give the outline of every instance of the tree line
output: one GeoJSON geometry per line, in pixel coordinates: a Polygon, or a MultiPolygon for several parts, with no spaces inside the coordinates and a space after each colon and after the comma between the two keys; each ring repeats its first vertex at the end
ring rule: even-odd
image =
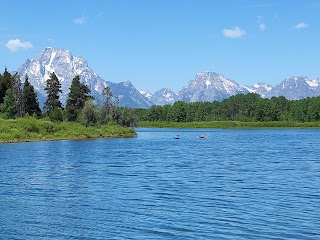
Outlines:
{"type": "Polygon", "coordinates": [[[210,102],[196,102],[188,103],[181,101],[176,102],[172,105],[154,106],[148,109],[136,109],[135,113],[140,121],[157,121],[180,122],[215,121],[234,121],[259,122],[282,121],[310,122],[320,121],[320,97],[315,97],[298,100],[287,100],[284,96],[277,97],[273,97],[270,99],[263,98],[258,94],[251,93],[247,94],[239,94],[228,98],[220,102],[216,101],[210,102]]]}
{"type": "Polygon", "coordinates": [[[91,92],[88,86],[80,82],[80,76],[73,77],[65,108],[60,100],[60,94],[62,93],[61,84],[54,71],[49,77],[46,82],[45,90],[47,94],[43,109],[41,111],[36,91],[29,81],[28,76],[25,76],[24,84],[22,85],[20,77],[17,73],[12,74],[5,68],[3,74],[0,74],[0,117],[9,119],[27,116],[33,116],[38,118],[43,117],[47,117],[53,121],[61,121],[80,122],[88,126],[92,126],[98,124],[104,124],[115,123],[122,126],[132,127],[136,125],[136,119],[131,110],[127,108],[120,108],[117,106],[119,102],[118,98],[114,97],[110,89],[107,85],[102,92],[103,103],[99,104],[90,94],[91,92]]]}

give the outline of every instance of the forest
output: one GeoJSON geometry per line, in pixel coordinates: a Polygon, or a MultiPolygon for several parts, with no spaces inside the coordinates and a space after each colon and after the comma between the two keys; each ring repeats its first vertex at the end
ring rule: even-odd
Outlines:
{"type": "Polygon", "coordinates": [[[176,102],[172,105],[158,106],[153,106],[149,109],[136,109],[135,113],[140,121],[155,121],[178,122],[199,122],[222,121],[262,122],[288,121],[289,122],[315,122],[320,121],[320,97],[305,98],[305,99],[290,101],[282,96],[269,99],[263,98],[260,95],[253,93],[247,94],[239,94],[228,98],[220,102],[216,101],[212,102],[196,102],[188,103],[181,101],[176,102]]]}
{"type": "Polygon", "coordinates": [[[117,97],[114,97],[109,87],[105,87],[102,94],[104,103],[100,104],[90,95],[90,90],[87,85],[80,83],[80,76],[75,76],[70,87],[68,97],[64,107],[60,100],[61,84],[54,71],[47,80],[45,90],[47,94],[43,109],[41,110],[35,89],[30,83],[26,75],[22,85],[21,77],[16,73],[12,74],[6,69],[0,76],[0,118],[5,119],[14,119],[31,116],[38,119],[43,118],[55,122],[75,122],[80,123],[86,126],[94,126],[98,124],[114,124],[126,127],[134,127],[136,124],[136,119],[129,108],[119,108],[117,105],[119,101],[117,97]]]}

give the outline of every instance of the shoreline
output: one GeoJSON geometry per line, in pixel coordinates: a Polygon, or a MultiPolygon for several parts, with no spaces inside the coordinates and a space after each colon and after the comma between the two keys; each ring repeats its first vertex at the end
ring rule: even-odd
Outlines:
{"type": "Polygon", "coordinates": [[[49,138],[29,139],[16,139],[4,140],[0,140],[0,144],[11,144],[18,143],[37,142],[57,141],[68,140],[80,140],[78,141],[85,140],[89,140],[113,138],[132,138],[136,136],[136,134],[125,134],[121,135],[108,135],[102,136],[104,135],[94,136],[74,136],[58,138],[49,138]]]}
{"type": "Polygon", "coordinates": [[[0,119],[0,144],[12,143],[45,141],[66,140],[83,140],[87,139],[110,138],[128,138],[136,136],[136,132],[133,128],[128,128],[115,125],[100,125],[87,127],[79,123],[71,122],[53,122],[46,119],[39,119],[28,117],[29,118],[8,119],[10,120],[0,119]]]}
{"type": "Polygon", "coordinates": [[[259,129],[268,128],[272,129],[279,128],[290,128],[294,129],[305,128],[320,128],[320,122],[307,122],[303,123],[299,122],[253,122],[229,121],[224,121],[202,122],[164,122],[160,121],[158,122],[142,121],[138,123],[138,127],[145,128],[211,128],[234,129],[259,129]]]}

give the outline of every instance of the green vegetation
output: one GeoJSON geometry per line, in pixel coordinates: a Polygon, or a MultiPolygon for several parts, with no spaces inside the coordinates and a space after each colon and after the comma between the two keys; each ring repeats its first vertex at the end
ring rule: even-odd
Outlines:
{"type": "Polygon", "coordinates": [[[33,117],[24,117],[26,118],[21,118],[5,120],[0,118],[0,143],[9,142],[36,141],[54,140],[65,139],[84,139],[106,137],[132,137],[135,135],[135,131],[132,129],[114,125],[100,125],[89,127],[84,126],[83,124],[72,122],[53,122],[46,118],[41,119],[37,119],[33,117]]]}
{"type": "Polygon", "coordinates": [[[108,86],[102,92],[103,102],[101,106],[90,96],[90,89],[79,81],[81,77],[77,76],[73,79],[65,108],[64,109],[59,98],[61,91],[61,85],[56,75],[52,73],[47,81],[47,98],[44,105],[44,111],[41,112],[36,92],[26,76],[23,87],[17,74],[12,75],[5,69],[4,73],[0,75],[0,142],[34,141],[39,140],[70,139],[105,137],[132,136],[136,133],[131,127],[137,126],[142,127],[202,128],[293,128],[320,127],[320,97],[307,98],[300,100],[290,101],[281,96],[265,99],[256,94],[241,94],[231,97],[220,102],[201,102],[187,103],[179,101],[172,105],[154,106],[149,109],[137,109],[121,108],[117,106],[119,102],[118,98],[114,97],[108,86]]]}
{"type": "Polygon", "coordinates": [[[269,126],[271,127],[280,125],[293,126],[302,125],[298,123],[305,123],[312,122],[309,124],[315,127],[320,120],[320,97],[305,98],[300,100],[290,101],[283,97],[273,97],[270,99],[265,99],[253,93],[232,96],[220,102],[199,102],[187,103],[180,101],[173,104],[173,106],[168,105],[162,106],[154,106],[149,109],[136,109],[135,112],[138,117],[139,121],[180,123],[197,122],[214,122],[221,121],[224,123],[214,123],[219,125],[230,126],[230,127],[239,125],[239,121],[244,123],[241,125],[248,125],[250,121],[251,126],[269,126]],[[235,123],[225,123],[230,121],[235,123]]]}
{"type": "Polygon", "coordinates": [[[55,73],[51,74],[46,84],[47,97],[44,106],[43,112],[41,112],[37,95],[33,87],[28,80],[26,75],[23,87],[20,78],[16,72],[13,76],[5,69],[4,73],[0,75],[0,142],[11,142],[64,139],[75,139],[105,137],[127,137],[135,135],[135,131],[127,127],[132,127],[136,126],[136,119],[133,115],[132,110],[124,108],[117,107],[118,101],[113,100],[113,96],[108,86],[103,92],[109,96],[104,96],[104,102],[101,107],[90,95],[90,89],[85,85],[80,82],[80,77],[76,75],[72,82],[65,109],[60,101],[61,85],[55,73]]]}
{"type": "Polygon", "coordinates": [[[26,77],[23,90],[23,95],[25,98],[25,109],[26,113],[30,115],[30,116],[34,115],[38,117],[42,116],[41,115],[41,111],[37,97],[36,91],[35,91],[33,86],[29,83],[28,78],[28,76],[26,76],[26,77]]]}
{"type": "Polygon", "coordinates": [[[277,122],[252,122],[230,121],[223,121],[201,122],[174,122],[152,121],[138,121],[138,127],[161,128],[240,128],[296,128],[320,128],[320,122],[283,122],[285,121],[277,122]]]}
{"type": "Polygon", "coordinates": [[[76,121],[81,112],[81,111],[84,107],[86,102],[87,101],[92,98],[89,95],[90,91],[89,87],[81,83],[80,82],[80,78],[81,77],[77,76],[72,80],[71,88],[70,86],[70,92],[67,99],[65,111],[66,119],[69,121],[76,121]]]}

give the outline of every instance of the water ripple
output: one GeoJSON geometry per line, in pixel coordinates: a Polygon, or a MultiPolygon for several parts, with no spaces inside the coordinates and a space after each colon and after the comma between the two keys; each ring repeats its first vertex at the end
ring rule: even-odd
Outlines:
{"type": "Polygon", "coordinates": [[[319,219],[320,185],[320,131],[315,129],[311,130],[270,130],[148,129],[138,129],[138,137],[131,139],[101,139],[86,141],[62,141],[0,145],[0,239],[275,239],[320,239],[319,219]],[[208,136],[208,139],[195,139],[199,132],[208,136]],[[180,140],[172,139],[176,134],[180,135],[180,140]]]}

